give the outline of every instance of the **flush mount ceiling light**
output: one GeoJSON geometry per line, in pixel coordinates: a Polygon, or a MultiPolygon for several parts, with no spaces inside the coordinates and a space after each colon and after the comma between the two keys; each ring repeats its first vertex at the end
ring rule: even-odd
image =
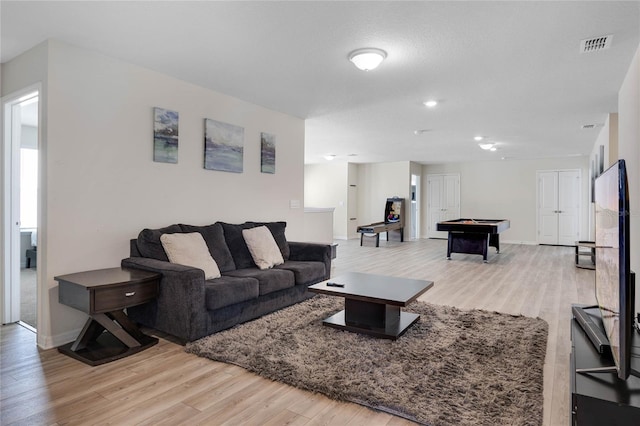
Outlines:
{"type": "Polygon", "coordinates": [[[428,100],[430,101],[426,101],[423,103],[426,107],[430,108],[434,108],[433,107],[437,106],[438,102],[434,100],[428,100]]]}
{"type": "Polygon", "coordinates": [[[354,51],[349,54],[349,59],[355,66],[361,70],[366,71],[372,70],[379,66],[382,61],[387,57],[386,52],[380,49],[372,48],[365,48],[363,49],[359,49],[354,51]]]}
{"type": "Polygon", "coordinates": [[[474,139],[476,141],[480,141],[484,139],[483,136],[475,136],[474,139]]]}
{"type": "Polygon", "coordinates": [[[485,150],[496,151],[495,144],[489,143],[481,143],[479,144],[478,144],[481,149],[485,150]]]}

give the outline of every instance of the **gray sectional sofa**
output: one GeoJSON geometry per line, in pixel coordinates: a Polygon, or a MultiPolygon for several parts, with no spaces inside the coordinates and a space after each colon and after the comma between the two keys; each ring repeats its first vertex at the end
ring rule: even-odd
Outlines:
{"type": "Polygon", "coordinates": [[[128,314],[131,319],[143,325],[173,335],[186,343],[312,297],[306,288],[312,284],[329,279],[331,270],[331,246],[312,243],[288,242],[285,236],[286,222],[246,222],[241,224],[216,223],[206,226],[178,224],[159,229],[143,229],[137,238],[130,241],[131,257],[122,260],[123,267],[162,273],[159,295],[155,301],[127,309],[128,314]],[[222,276],[211,280],[205,280],[204,270],[169,262],[159,237],[165,233],[186,233],[201,232],[213,259],[217,264],[222,276]],[[270,269],[261,270],[257,268],[242,235],[242,230],[263,225],[271,231],[285,262],[270,269]]]}

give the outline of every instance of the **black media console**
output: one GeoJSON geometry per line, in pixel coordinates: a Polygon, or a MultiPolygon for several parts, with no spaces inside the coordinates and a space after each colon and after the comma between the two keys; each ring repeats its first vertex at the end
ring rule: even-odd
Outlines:
{"type": "MultiPolygon", "coordinates": [[[[576,319],[571,319],[571,340],[572,344],[570,361],[571,415],[571,426],[637,426],[640,422],[640,378],[631,375],[626,381],[619,380],[615,372],[607,373],[580,373],[575,370],[595,368],[603,368],[615,365],[609,353],[600,354],[576,319]]],[[[640,366],[640,335],[634,331],[632,344],[635,356],[632,360],[632,368],[638,370],[640,366]]],[[[603,327],[598,309],[589,309],[584,311],[596,325],[603,327]]]]}

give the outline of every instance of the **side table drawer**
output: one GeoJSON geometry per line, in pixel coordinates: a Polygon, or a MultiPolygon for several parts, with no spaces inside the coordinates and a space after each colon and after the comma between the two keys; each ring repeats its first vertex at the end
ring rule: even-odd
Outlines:
{"type": "Polygon", "coordinates": [[[157,296],[159,282],[156,280],[142,283],[133,283],[121,286],[117,286],[104,288],[95,288],[93,296],[93,312],[98,313],[119,310],[144,303],[153,299],[157,296]]]}

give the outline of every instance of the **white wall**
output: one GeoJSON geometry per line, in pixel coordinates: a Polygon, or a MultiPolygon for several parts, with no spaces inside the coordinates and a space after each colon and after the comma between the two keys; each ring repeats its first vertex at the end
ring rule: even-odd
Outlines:
{"type": "Polygon", "coordinates": [[[363,225],[383,221],[385,212],[386,199],[396,196],[405,199],[405,239],[410,235],[410,214],[408,210],[410,206],[411,171],[409,162],[392,162],[388,163],[374,163],[358,164],[358,224],[363,225]]]}
{"type": "Polygon", "coordinates": [[[409,191],[409,196],[406,201],[407,207],[407,223],[406,227],[408,230],[404,237],[411,238],[411,227],[413,226],[411,214],[411,176],[415,174],[418,178],[418,189],[419,193],[416,194],[417,200],[417,215],[416,219],[419,223],[419,229],[416,238],[420,238],[420,235],[427,223],[425,217],[424,226],[422,222],[422,215],[423,209],[426,213],[426,199],[422,199],[422,171],[423,167],[420,163],[410,162],[409,191]]]}
{"type": "Polygon", "coordinates": [[[631,235],[631,267],[637,274],[637,294],[636,309],[640,311],[640,46],[639,46],[619,92],[618,103],[618,154],[620,159],[625,159],[628,175],[631,219],[630,227],[631,235]]]}
{"type": "Polygon", "coordinates": [[[333,236],[337,239],[347,239],[348,187],[348,164],[340,162],[321,164],[311,164],[304,166],[304,200],[305,208],[334,208],[333,219],[333,236]]]}
{"type": "Polygon", "coordinates": [[[600,146],[604,146],[604,151],[603,170],[605,170],[618,159],[618,113],[611,113],[608,114],[603,127],[599,133],[595,143],[590,157],[591,161],[595,160],[600,154],[600,146]]]}
{"type": "Polygon", "coordinates": [[[510,219],[510,229],[501,234],[501,240],[505,242],[536,244],[536,170],[582,169],[582,204],[580,234],[582,239],[587,235],[588,217],[588,177],[588,157],[580,157],[558,158],[531,160],[513,160],[455,163],[423,166],[422,189],[423,209],[422,214],[423,234],[426,234],[426,212],[427,189],[426,178],[427,174],[444,173],[460,173],[460,212],[462,217],[498,219],[510,219]]]}
{"type": "MultiPolygon", "coordinates": [[[[290,209],[290,200],[303,200],[304,121],[245,102],[139,67],[51,40],[48,44],[48,66],[46,150],[42,152],[43,171],[47,184],[42,196],[44,208],[39,267],[45,274],[41,283],[46,292],[42,299],[44,316],[38,322],[39,344],[47,348],[75,338],[85,319],[84,314],[58,303],[57,285],[53,276],[85,270],[118,266],[121,259],[128,256],[128,241],[145,227],[160,227],[175,223],[207,224],[219,220],[236,223],[246,220],[284,220],[288,222],[287,237],[292,240],[301,239],[304,232],[303,208],[290,209]],[[205,117],[245,127],[244,173],[239,174],[205,170],[203,166],[203,134],[205,117]],[[153,106],[179,111],[180,144],[178,165],[152,162],[153,106]],[[260,174],[260,131],[276,134],[276,174],[260,174]]],[[[3,65],[3,76],[9,88],[27,84],[19,73],[28,73],[23,61],[3,65]]]]}

